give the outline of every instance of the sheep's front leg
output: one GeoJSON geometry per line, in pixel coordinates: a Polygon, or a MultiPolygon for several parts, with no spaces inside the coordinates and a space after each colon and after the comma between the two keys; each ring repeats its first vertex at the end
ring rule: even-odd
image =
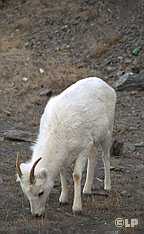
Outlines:
{"type": "Polygon", "coordinates": [[[74,185],[74,198],[73,205],[72,209],[75,214],[77,214],[81,212],[82,210],[81,193],[81,182],[82,174],[87,158],[83,155],[81,155],[76,161],[76,163],[74,169],[73,175],[74,185]]]}
{"type": "Polygon", "coordinates": [[[61,186],[61,194],[59,198],[59,202],[63,204],[69,203],[68,202],[68,193],[67,178],[66,171],[63,167],[60,171],[61,186]]]}

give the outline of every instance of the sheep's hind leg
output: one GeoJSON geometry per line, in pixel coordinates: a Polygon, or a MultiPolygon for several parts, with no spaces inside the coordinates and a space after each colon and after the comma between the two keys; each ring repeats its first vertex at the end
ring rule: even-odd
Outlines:
{"type": "Polygon", "coordinates": [[[61,168],[60,173],[61,187],[61,194],[59,198],[60,205],[61,204],[67,204],[68,202],[68,189],[67,180],[66,169],[65,168],[61,168]]]}
{"type": "Polygon", "coordinates": [[[102,145],[103,155],[104,171],[105,172],[104,187],[105,190],[110,191],[111,189],[111,185],[110,170],[110,152],[111,144],[112,140],[110,132],[108,132],[108,134],[104,141],[103,141],[101,145],[102,145]]]}
{"type": "Polygon", "coordinates": [[[96,161],[96,149],[94,145],[91,150],[90,154],[88,158],[87,172],[86,181],[83,189],[83,193],[86,194],[91,194],[92,190],[91,192],[93,182],[94,172],[96,161]]]}

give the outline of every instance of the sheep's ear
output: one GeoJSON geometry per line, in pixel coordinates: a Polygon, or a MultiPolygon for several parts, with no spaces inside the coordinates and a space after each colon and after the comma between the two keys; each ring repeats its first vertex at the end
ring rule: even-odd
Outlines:
{"type": "Polygon", "coordinates": [[[46,169],[42,168],[37,176],[39,179],[46,179],[47,177],[47,173],[46,169]]]}
{"type": "MultiPolygon", "coordinates": [[[[17,171],[16,176],[16,182],[20,182],[21,180],[19,173],[17,171]]],[[[26,164],[22,163],[18,166],[20,166],[20,171],[25,171],[24,170],[25,165],[26,164]]],[[[22,173],[23,172],[21,172],[21,173],[22,173]]]]}
{"type": "Polygon", "coordinates": [[[26,174],[27,173],[31,170],[31,164],[29,163],[22,163],[21,162],[20,167],[22,171],[22,173],[26,174]]]}
{"type": "MultiPolygon", "coordinates": [[[[31,168],[31,164],[29,163],[21,163],[20,166],[20,168],[22,172],[22,175],[24,173],[25,174],[29,173],[29,172],[31,168]]],[[[21,180],[20,176],[19,176],[17,172],[16,177],[16,182],[20,182],[21,180]]]]}

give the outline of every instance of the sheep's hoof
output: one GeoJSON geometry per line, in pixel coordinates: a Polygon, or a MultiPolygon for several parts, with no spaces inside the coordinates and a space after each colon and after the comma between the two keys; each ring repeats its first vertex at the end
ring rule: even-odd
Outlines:
{"type": "Polygon", "coordinates": [[[105,185],[104,188],[104,190],[109,192],[111,190],[111,186],[110,185],[108,186],[105,185]]]}
{"type": "Polygon", "coordinates": [[[111,189],[104,189],[104,190],[108,195],[109,193],[110,195],[111,189]]]}
{"type": "Polygon", "coordinates": [[[66,206],[70,203],[66,202],[59,202],[59,205],[62,206],[66,206]]]}
{"type": "Polygon", "coordinates": [[[92,193],[93,192],[89,190],[85,191],[87,190],[83,190],[83,194],[86,195],[91,195],[92,193]]]}
{"type": "Polygon", "coordinates": [[[91,192],[83,192],[84,196],[90,196],[94,194],[91,192]]]}
{"type": "Polygon", "coordinates": [[[74,216],[81,216],[82,215],[82,211],[80,210],[75,210],[77,211],[73,211],[74,216]]]}

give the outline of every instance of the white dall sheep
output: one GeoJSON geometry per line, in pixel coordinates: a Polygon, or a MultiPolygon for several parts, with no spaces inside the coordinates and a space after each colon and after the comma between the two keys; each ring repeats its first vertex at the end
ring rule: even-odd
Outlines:
{"type": "Polygon", "coordinates": [[[116,93],[109,85],[99,78],[94,77],[90,77],[77,82],[68,88],[59,95],[51,98],[46,106],[40,122],[40,129],[37,141],[33,148],[33,152],[31,160],[29,162],[20,164],[18,157],[16,164],[17,172],[17,177],[20,184],[30,203],[32,214],[39,216],[45,213],[45,209],[46,201],[53,186],[56,176],[60,171],[61,187],[62,191],[59,200],[62,204],[68,202],[68,192],[66,172],[68,166],[75,162],[73,174],[74,190],[73,212],[78,212],[82,210],[81,193],[81,184],[82,172],[88,159],[88,161],[86,181],[84,186],[83,193],[91,193],[92,181],[93,181],[96,152],[95,147],[100,144],[102,146],[104,167],[105,174],[104,187],[105,190],[111,190],[110,169],[110,150],[112,139],[112,134],[114,118],[116,98],[116,93]]]}

